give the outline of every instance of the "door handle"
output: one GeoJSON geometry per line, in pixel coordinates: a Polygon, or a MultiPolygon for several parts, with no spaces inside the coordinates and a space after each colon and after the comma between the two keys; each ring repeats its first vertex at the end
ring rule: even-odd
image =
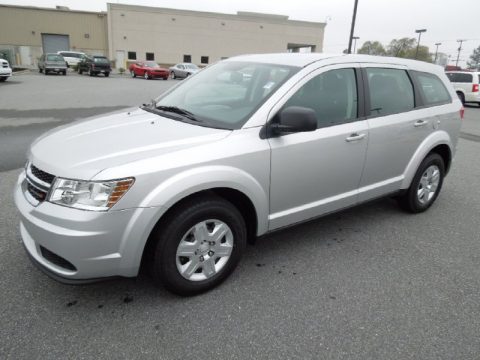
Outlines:
{"type": "Polygon", "coordinates": [[[365,138],[366,136],[366,134],[364,133],[360,134],[356,133],[354,133],[345,139],[348,142],[352,142],[361,140],[365,138]]]}
{"type": "Polygon", "coordinates": [[[423,120],[419,120],[414,123],[414,127],[419,127],[424,126],[428,124],[428,121],[423,120]]]}

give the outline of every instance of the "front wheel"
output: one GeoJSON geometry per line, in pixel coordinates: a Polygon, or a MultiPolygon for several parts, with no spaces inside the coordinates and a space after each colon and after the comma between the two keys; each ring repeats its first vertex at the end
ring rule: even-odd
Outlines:
{"type": "Polygon", "coordinates": [[[136,75],[134,71],[132,69],[130,72],[131,77],[134,78],[136,77],[136,75]]]}
{"type": "Polygon", "coordinates": [[[432,153],[423,160],[418,169],[407,192],[400,197],[398,199],[400,205],[403,209],[412,213],[419,213],[427,210],[434,202],[438,196],[442,186],[445,174],[445,165],[442,157],[436,153],[432,153]]]}
{"type": "Polygon", "coordinates": [[[172,71],[171,74],[172,79],[176,79],[176,75],[174,71],[172,71]]]}
{"type": "Polygon", "coordinates": [[[239,261],[245,249],[247,235],[245,222],[238,209],[229,202],[217,197],[197,197],[191,201],[185,202],[177,208],[164,219],[155,236],[157,243],[153,256],[152,273],[155,281],[162,283],[171,292],[184,296],[194,295],[208,290],[218,285],[232,273],[239,261]]]}
{"type": "Polygon", "coordinates": [[[147,73],[149,72],[145,72],[144,74],[144,78],[145,80],[149,80],[150,78],[149,74],[147,73]]]}
{"type": "Polygon", "coordinates": [[[105,77],[109,77],[110,73],[109,72],[105,72],[104,75],[105,77]]]}

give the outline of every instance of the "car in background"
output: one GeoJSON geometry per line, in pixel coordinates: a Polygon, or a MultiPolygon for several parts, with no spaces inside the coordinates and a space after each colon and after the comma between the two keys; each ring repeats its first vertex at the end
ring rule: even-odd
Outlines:
{"type": "Polygon", "coordinates": [[[91,76],[96,76],[101,73],[103,73],[105,77],[109,76],[112,70],[111,66],[110,61],[107,57],[103,56],[97,56],[87,56],[83,57],[81,61],[78,63],[77,68],[78,73],[81,74],[85,71],[91,76]]]}
{"type": "Polygon", "coordinates": [[[463,104],[468,103],[477,103],[480,107],[480,72],[462,71],[447,71],[446,74],[453,86],[458,96],[463,104]]]}
{"type": "Polygon", "coordinates": [[[0,59],[0,82],[3,82],[7,80],[12,74],[12,69],[11,69],[8,61],[4,59],[0,59]]]}
{"type": "Polygon", "coordinates": [[[169,69],[163,68],[159,66],[156,62],[152,61],[137,61],[129,66],[129,70],[133,79],[137,76],[141,76],[148,80],[149,79],[158,78],[162,78],[166,81],[168,79],[170,74],[169,69]]]}
{"type": "Polygon", "coordinates": [[[67,70],[67,64],[63,56],[55,53],[46,53],[48,54],[43,54],[40,58],[38,62],[38,68],[40,73],[47,75],[52,72],[54,72],[58,74],[61,73],[66,76],[67,70]]]}
{"type": "Polygon", "coordinates": [[[180,78],[185,78],[196,73],[200,70],[200,68],[194,64],[190,63],[179,63],[174,66],[169,68],[171,76],[173,79],[180,78]]]}
{"type": "Polygon", "coordinates": [[[60,51],[56,54],[62,55],[67,63],[67,67],[73,67],[77,65],[86,54],[82,52],[64,51],[60,51]]]}

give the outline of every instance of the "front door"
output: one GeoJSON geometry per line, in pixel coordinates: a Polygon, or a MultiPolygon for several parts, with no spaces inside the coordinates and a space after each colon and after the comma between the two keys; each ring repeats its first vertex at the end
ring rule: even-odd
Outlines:
{"type": "Polygon", "coordinates": [[[271,154],[271,179],[269,229],[271,230],[353,205],[357,202],[357,192],[365,160],[368,137],[367,121],[359,119],[359,100],[357,88],[358,70],[353,66],[344,65],[320,69],[308,75],[287,94],[287,100],[278,111],[290,106],[299,106],[313,109],[317,115],[318,127],[316,131],[291,134],[270,138],[271,154]]]}

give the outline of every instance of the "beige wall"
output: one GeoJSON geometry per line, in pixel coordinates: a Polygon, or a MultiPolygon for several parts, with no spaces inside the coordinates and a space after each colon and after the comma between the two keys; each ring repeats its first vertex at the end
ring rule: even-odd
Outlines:
{"type": "Polygon", "coordinates": [[[27,53],[26,47],[28,47],[31,55],[34,60],[42,54],[42,33],[47,34],[58,34],[69,35],[70,44],[71,50],[84,51],[88,53],[98,53],[107,54],[107,26],[106,13],[98,13],[38,8],[34,7],[19,7],[4,5],[0,5],[0,48],[5,48],[12,49],[15,53],[16,59],[20,57],[19,47],[23,47],[23,54],[27,53]],[[84,36],[88,33],[88,39],[84,36]]]}
{"type": "Polygon", "coordinates": [[[321,52],[323,47],[324,28],[325,24],[290,20],[285,16],[242,13],[235,15],[156,8],[118,4],[108,4],[109,55],[114,61],[118,51],[124,51],[126,60],[128,51],[136,51],[138,60],[145,60],[145,52],[153,52],[158,63],[166,65],[182,62],[184,54],[192,56],[192,62],[200,65],[200,56],[209,56],[209,64],[225,57],[248,53],[286,52],[289,43],[314,45],[316,52],[321,52]]]}

